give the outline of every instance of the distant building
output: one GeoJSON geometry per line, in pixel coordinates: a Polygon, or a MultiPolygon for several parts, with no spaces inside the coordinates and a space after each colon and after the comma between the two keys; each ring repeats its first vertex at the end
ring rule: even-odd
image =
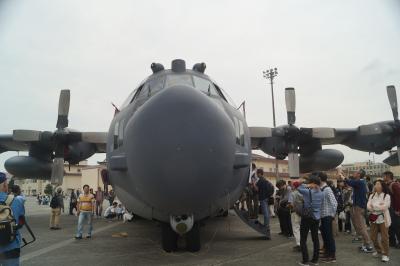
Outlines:
{"type": "MultiPolygon", "coordinates": [[[[95,192],[99,186],[103,189],[104,185],[102,181],[101,174],[101,170],[106,168],[105,162],[98,165],[87,165],[87,161],[83,161],[76,165],[72,165],[64,164],[64,176],[63,183],[61,187],[65,195],[69,195],[72,190],[78,190],[82,191],[83,184],[88,184],[95,192]]],[[[44,191],[47,184],[50,184],[50,180],[30,179],[16,179],[14,184],[20,185],[22,193],[28,196],[35,196],[39,194],[39,193],[44,194],[44,191]]]]}
{"type": "Polygon", "coordinates": [[[343,164],[342,167],[342,171],[345,176],[347,176],[362,169],[365,170],[367,175],[374,179],[382,177],[382,174],[386,171],[390,171],[390,166],[386,164],[382,163],[376,163],[369,161],[365,161],[367,162],[358,162],[350,164],[343,164]]]}
{"type": "MultiPolygon", "coordinates": [[[[264,171],[264,176],[270,181],[274,184],[276,184],[276,160],[272,158],[268,158],[261,155],[256,154],[252,154],[252,163],[255,163],[258,169],[263,169],[264,171]]],[[[289,180],[288,164],[288,160],[277,160],[278,164],[278,169],[279,179],[289,180]]]]}
{"type": "Polygon", "coordinates": [[[393,172],[394,175],[396,179],[400,179],[400,166],[391,166],[389,171],[393,172]]]}

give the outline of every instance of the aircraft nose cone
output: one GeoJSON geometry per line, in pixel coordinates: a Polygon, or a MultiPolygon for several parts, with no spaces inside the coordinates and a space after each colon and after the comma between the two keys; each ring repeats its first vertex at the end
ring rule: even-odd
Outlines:
{"type": "Polygon", "coordinates": [[[129,175],[133,176],[136,191],[147,203],[171,214],[184,214],[196,208],[203,208],[209,206],[213,200],[222,194],[226,183],[232,176],[235,145],[235,134],[232,122],[223,110],[205,94],[191,87],[175,86],[164,90],[149,100],[132,118],[127,125],[126,132],[126,139],[128,167],[129,175]]]}

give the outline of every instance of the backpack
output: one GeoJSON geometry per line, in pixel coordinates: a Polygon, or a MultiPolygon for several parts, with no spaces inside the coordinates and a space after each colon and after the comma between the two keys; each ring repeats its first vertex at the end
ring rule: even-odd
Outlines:
{"type": "Polygon", "coordinates": [[[302,213],[304,202],[303,196],[297,191],[294,191],[292,195],[293,195],[293,204],[292,202],[293,207],[293,211],[300,216],[302,215],[302,213]]]}
{"type": "Polygon", "coordinates": [[[52,209],[60,207],[59,206],[58,195],[54,195],[51,200],[50,202],[50,206],[52,209]]]}
{"type": "Polygon", "coordinates": [[[314,210],[312,204],[312,193],[310,188],[309,191],[309,195],[310,199],[309,206],[305,206],[303,203],[303,206],[301,216],[304,218],[310,218],[314,220],[316,220],[314,214],[314,210]]]}
{"type": "Polygon", "coordinates": [[[8,195],[5,201],[0,202],[0,246],[4,246],[7,245],[15,240],[16,236],[16,222],[11,207],[10,207],[14,199],[14,195],[8,195]]]}

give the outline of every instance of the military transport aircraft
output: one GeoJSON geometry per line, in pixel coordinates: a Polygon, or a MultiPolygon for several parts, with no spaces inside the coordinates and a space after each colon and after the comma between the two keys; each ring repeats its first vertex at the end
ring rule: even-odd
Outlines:
{"type": "MultiPolygon", "coordinates": [[[[0,152],[11,151],[29,151],[29,156],[15,156],[5,162],[6,170],[16,177],[50,179],[53,184],[62,184],[64,161],[74,165],[96,153],[106,153],[109,179],[119,198],[128,208],[143,218],[162,222],[162,247],[168,252],[177,250],[177,236],[185,236],[188,251],[198,251],[200,247],[199,222],[231,208],[239,197],[249,178],[252,149],[259,149],[281,160],[288,156],[290,177],[298,178],[300,172],[331,169],[343,162],[343,154],[336,150],[321,148],[327,144],[342,144],[354,149],[370,152],[380,153],[400,145],[400,123],[398,119],[396,92],[392,85],[387,88],[395,121],[382,122],[350,129],[318,128],[299,128],[295,126],[295,92],[293,88],[285,89],[288,117],[288,124],[277,128],[257,127],[249,128],[243,116],[220,86],[204,73],[206,67],[204,63],[195,64],[191,70],[186,68],[185,61],[178,59],[173,61],[170,71],[162,65],[154,62],[151,66],[153,73],[130,94],[112,121],[108,132],[79,132],[68,128],[68,117],[70,97],[69,89],[61,91],[59,102],[58,117],[55,131],[15,130],[9,135],[0,135],[0,152]]],[[[399,164],[396,154],[387,159],[392,164],[399,164]]]]}

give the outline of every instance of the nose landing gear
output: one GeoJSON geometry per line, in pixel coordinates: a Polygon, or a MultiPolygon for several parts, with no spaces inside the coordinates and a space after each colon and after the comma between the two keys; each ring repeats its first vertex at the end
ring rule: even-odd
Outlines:
{"type": "Polygon", "coordinates": [[[179,235],[186,239],[186,250],[192,252],[197,252],[201,249],[199,223],[194,221],[193,215],[182,215],[180,216],[170,216],[170,224],[164,223],[162,225],[162,245],[163,249],[167,252],[174,252],[178,250],[178,243],[179,235]]]}

